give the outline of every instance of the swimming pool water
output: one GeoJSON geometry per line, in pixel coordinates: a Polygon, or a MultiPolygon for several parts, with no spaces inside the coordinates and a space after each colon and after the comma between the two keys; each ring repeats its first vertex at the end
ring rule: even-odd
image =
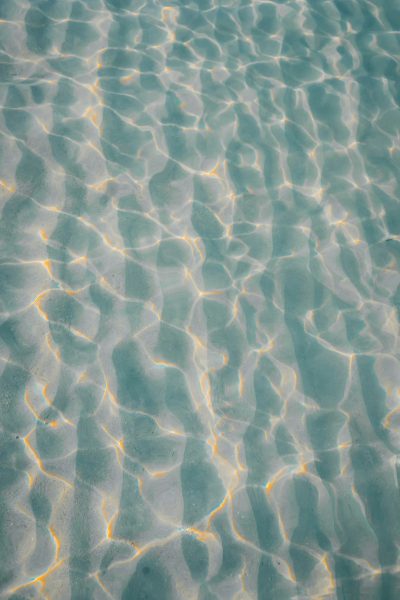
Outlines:
{"type": "Polygon", "coordinates": [[[290,600],[399,600],[400,498],[399,494],[400,386],[398,322],[400,307],[400,6],[397,0],[231,0],[3,0],[0,4],[0,598],[16,600],[290,600]]]}

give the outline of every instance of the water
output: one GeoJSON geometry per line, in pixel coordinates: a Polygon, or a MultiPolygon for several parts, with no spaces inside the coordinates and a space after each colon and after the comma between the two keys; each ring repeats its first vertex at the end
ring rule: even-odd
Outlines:
{"type": "Polygon", "coordinates": [[[263,2],[240,0],[187,0],[166,4],[152,0],[3,0],[0,5],[1,154],[0,347],[1,494],[0,507],[0,597],[6,599],[103,600],[284,600],[288,599],[397,600],[399,596],[400,503],[398,484],[400,429],[399,311],[400,9],[396,0],[278,0],[263,2]]]}

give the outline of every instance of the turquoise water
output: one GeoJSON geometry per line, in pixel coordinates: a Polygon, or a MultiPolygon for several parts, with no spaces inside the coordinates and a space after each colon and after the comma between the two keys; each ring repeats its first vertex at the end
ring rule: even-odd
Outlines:
{"type": "Polygon", "coordinates": [[[400,6],[396,0],[182,0],[167,4],[152,0],[3,0],[0,4],[0,426],[0,599],[115,600],[399,600],[400,498],[399,494],[400,398],[398,323],[400,307],[400,67],[400,6]]]}

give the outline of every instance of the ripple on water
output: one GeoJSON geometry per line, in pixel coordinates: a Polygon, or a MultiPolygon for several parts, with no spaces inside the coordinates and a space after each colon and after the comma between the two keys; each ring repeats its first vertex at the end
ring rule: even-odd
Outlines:
{"type": "Polygon", "coordinates": [[[1,138],[0,143],[0,597],[6,599],[136,600],[340,598],[398,599],[398,549],[400,542],[398,476],[400,376],[398,366],[399,266],[399,8],[394,0],[306,0],[228,3],[214,0],[139,3],[132,0],[10,0],[0,5],[1,138]]]}

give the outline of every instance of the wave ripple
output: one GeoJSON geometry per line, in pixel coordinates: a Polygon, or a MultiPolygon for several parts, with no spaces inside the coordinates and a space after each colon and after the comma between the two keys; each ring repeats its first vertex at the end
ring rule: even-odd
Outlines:
{"type": "Polygon", "coordinates": [[[400,382],[398,328],[400,305],[400,86],[400,10],[397,0],[172,0],[168,5],[158,0],[6,0],[0,6],[0,597],[6,599],[110,600],[180,600],[399,599],[399,518],[400,382]]]}

